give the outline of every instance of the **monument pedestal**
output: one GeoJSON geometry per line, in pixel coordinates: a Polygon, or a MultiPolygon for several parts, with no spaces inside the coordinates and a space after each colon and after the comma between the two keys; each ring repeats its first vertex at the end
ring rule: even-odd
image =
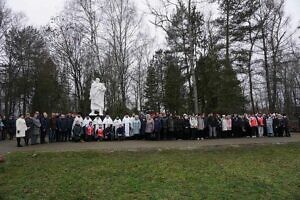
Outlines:
{"type": "Polygon", "coordinates": [[[93,112],[89,114],[89,116],[93,121],[98,115],[101,119],[102,121],[105,117],[106,116],[102,114],[102,115],[97,113],[93,113],[93,112]]]}

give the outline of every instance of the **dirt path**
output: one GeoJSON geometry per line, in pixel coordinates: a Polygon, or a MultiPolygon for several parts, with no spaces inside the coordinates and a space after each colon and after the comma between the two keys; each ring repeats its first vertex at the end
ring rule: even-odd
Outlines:
{"type": "Polygon", "coordinates": [[[173,141],[142,141],[102,142],[78,143],[67,142],[65,143],[56,143],[40,145],[30,146],[19,148],[16,147],[16,141],[0,141],[0,154],[5,154],[11,152],[29,151],[40,152],[58,152],[71,151],[94,150],[98,150],[107,152],[116,151],[129,151],[152,150],[156,150],[179,149],[185,150],[192,149],[198,149],[210,147],[221,146],[228,146],[237,147],[241,145],[252,145],[275,144],[283,144],[287,143],[300,142],[300,134],[293,134],[292,137],[270,138],[265,137],[263,138],[247,138],[225,139],[219,139],[196,141],[198,140],[190,141],[181,140],[173,141]]]}

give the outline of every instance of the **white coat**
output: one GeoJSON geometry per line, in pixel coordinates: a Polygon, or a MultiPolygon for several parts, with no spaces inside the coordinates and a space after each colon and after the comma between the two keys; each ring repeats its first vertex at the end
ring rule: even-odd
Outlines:
{"type": "Polygon", "coordinates": [[[80,116],[81,117],[77,116],[76,116],[73,122],[72,129],[73,131],[73,129],[77,122],[82,128],[83,124],[83,118],[80,116]]]}
{"type": "Polygon", "coordinates": [[[115,119],[114,122],[113,126],[115,127],[115,134],[117,134],[117,129],[122,127],[122,123],[121,119],[115,119]]]}
{"type": "Polygon", "coordinates": [[[115,129],[122,127],[122,123],[121,119],[115,119],[114,122],[113,127],[114,125],[115,129]]]}
{"type": "Polygon", "coordinates": [[[221,120],[222,124],[222,131],[228,131],[227,123],[227,119],[223,117],[221,120]]]}
{"type": "Polygon", "coordinates": [[[93,120],[93,124],[95,127],[95,131],[97,131],[101,126],[103,129],[103,122],[100,117],[98,119],[97,117],[93,120]]]}
{"type": "Polygon", "coordinates": [[[191,117],[189,123],[190,121],[190,127],[193,128],[197,128],[198,126],[198,121],[196,117],[191,117]]]}
{"type": "Polygon", "coordinates": [[[105,117],[103,121],[104,129],[108,128],[110,125],[113,125],[113,122],[111,118],[109,117],[105,117]]]}
{"type": "Polygon", "coordinates": [[[25,119],[19,118],[16,121],[16,137],[18,138],[25,137],[25,133],[28,128],[27,127],[25,119]]]}
{"type": "Polygon", "coordinates": [[[123,126],[124,124],[125,137],[130,137],[130,132],[131,118],[127,117],[124,117],[122,121],[123,126]]]}
{"type": "Polygon", "coordinates": [[[91,120],[93,119],[89,118],[86,117],[83,121],[82,127],[83,126],[84,127],[88,127],[89,123],[93,121],[91,120]]]}
{"type": "Polygon", "coordinates": [[[233,119],[230,118],[226,119],[227,125],[227,130],[230,131],[232,130],[232,120],[233,119]]]}

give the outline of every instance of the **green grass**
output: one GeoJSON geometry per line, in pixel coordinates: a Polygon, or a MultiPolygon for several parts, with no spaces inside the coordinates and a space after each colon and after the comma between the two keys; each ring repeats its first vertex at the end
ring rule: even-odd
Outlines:
{"type": "Polygon", "coordinates": [[[0,165],[0,199],[26,199],[30,200],[39,199],[126,199],[197,199],[237,199],[241,200],[252,199],[300,199],[300,142],[295,144],[285,145],[256,146],[233,148],[220,148],[207,150],[177,151],[120,152],[110,153],[93,152],[89,151],[81,152],[53,153],[38,153],[36,157],[32,157],[32,153],[14,153],[7,155],[7,160],[5,164],[0,165]]]}

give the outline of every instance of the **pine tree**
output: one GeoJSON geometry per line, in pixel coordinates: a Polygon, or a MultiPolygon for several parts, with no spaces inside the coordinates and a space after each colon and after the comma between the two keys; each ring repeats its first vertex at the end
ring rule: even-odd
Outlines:
{"type": "Polygon", "coordinates": [[[242,93],[242,90],[240,86],[240,82],[237,78],[236,72],[233,69],[229,68],[223,68],[221,72],[220,81],[220,98],[219,105],[217,110],[220,112],[225,113],[234,113],[241,112],[243,108],[244,102],[245,104],[245,99],[242,93]]]}
{"type": "Polygon", "coordinates": [[[164,103],[167,110],[172,113],[181,113],[182,109],[183,101],[181,93],[182,91],[183,83],[183,79],[179,66],[173,62],[169,62],[167,68],[166,72],[165,87],[164,103]]]}
{"type": "Polygon", "coordinates": [[[40,62],[37,69],[36,68],[35,87],[34,94],[32,99],[32,103],[31,110],[35,111],[37,110],[49,113],[58,111],[63,112],[69,112],[69,106],[67,102],[68,98],[67,94],[64,91],[64,87],[58,83],[57,76],[57,67],[49,57],[48,59],[44,61],[40,60],[40,62]]]}
{"type": "Polygon", "coordinates": [[[203,30],[204,18],[202,13],[198,11],[195,2],[190,0],[184,1],[178,0],[176,8],[175,13],[169,17],[170,23],[166,28],[167,38],[166,36],[167,42],[171,52],[175,53],[178,60],[181,64],[181,71],[184,76],[185,80],[184,80],[187,85],[186,99],[187,109],[188,112],[198,112],[198,98],[197,85],[192,83],[196,82],[195,81],[195,67],[196,69],[195,56],[196,58],[195,52],[197,52],[202,44],[203,36],[203,30]]]}
{"type": "Polygon", "coordinates": [[[223,67],[221,73],[220,96],[221,100],[218,108],[220,112],[228,112],[226,113],[242,111],[241,110],[245,102],[240,85],[240,81],[237,79],[237,75],[233,68],[234,60],[232,55],[239,51],[235,49],[232,49],[233,44],[242,40],[243,40],[243,33],[240,28],[241,28],[243,21],[243,16],[244,8],[239,0],[222,0],[219,5],[221,11],[221,15],[216,21],[220,29],[220,35],[225,38],[225,42],[224,46],[225,50],[225,55],[223,63],[223,67]]]}
{"type": "Polygon", "coordinates": [[[197,77],[197,87],[199,91],[197,92],[200,94],[201,108],[202,112],[208,113],[213,112],[218,112],[219,105],[222,100],[220,97],[220,93],[221,77],[220,79],[221,73],[221,64],[219,59],[218,58],[217,52],[211,52],[206,55],[206,56],[201,58],[197,63],[196,73],[197,77]]]}
{"type": "Polygon", "coordinates": [[[154,66],[152,65],[148,66],[147,75],[145,89],[145,96],[146,100],[145,105],[145,110],[153,112],[154,111],[159,111],[160,109],[158,101],[159,97],[158,88],[158,79],[156,71],[154,66]]]}

